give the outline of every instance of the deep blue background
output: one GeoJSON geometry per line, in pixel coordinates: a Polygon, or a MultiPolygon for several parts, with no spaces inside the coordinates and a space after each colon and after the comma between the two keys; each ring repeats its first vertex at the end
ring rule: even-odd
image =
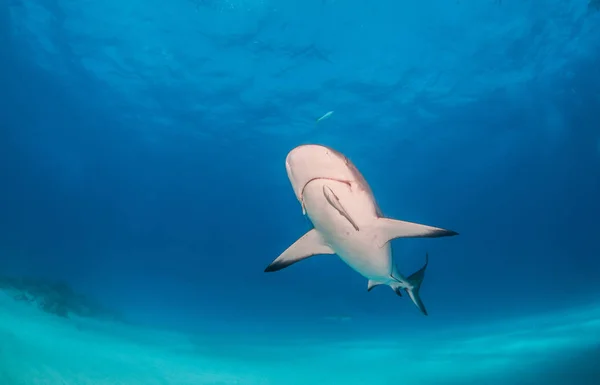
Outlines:
{"type": "Polygon", "coordinates": [[[600,14],[587,11],[586,1],[491,1],[474,4],[450,1],[407,2],[263,1],[159,2],[109,1],[96,4],[54,0],[2,1],[0,10],[0,270],[10,273],[65,279],[77,288],[129,313],[132,318],[161,326],[199,328],[291,328],[340,314],[392,327],[452,323],[548,310],[597,298],[600,282],[600,14]],[[333,257],[317,257],[275,274],[263,274],[264,267],[309,228],[285,175],[284,158],[294,146],[311,142],[333,146],[351,158],[370,182],[386,216],[454,229],[461,235],[450,239],[393,241],[401,271],[411,274],[429,250],[431,261],[422,294],[432,316],[425,320],[405,298],[397,298],[389,288],[366,293],[366,281],[333,257]],[[333,117],[317,124],[313,120],[332,109],[333,117]]]}

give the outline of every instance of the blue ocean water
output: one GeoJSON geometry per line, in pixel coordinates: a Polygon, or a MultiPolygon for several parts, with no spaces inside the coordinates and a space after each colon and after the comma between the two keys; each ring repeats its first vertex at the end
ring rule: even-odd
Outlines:
{"type": "Polygon", "coordinates": [[[0,13],[0,385],[161,384],[596,384],[600,383],[600,87],[600,3],[596,0],[428,0],[424,1],[256,0],[103,0],[1,0],[0,13]],[[265,267],[312,227],[294,194],[284,166],[287,153],[297,146],[311,143],[329,146],[346,155],[366,177],[385,216],[455,230],[457,237],[392,240],[394,258],[404,275],[421,268],[427,252],[430,258],[421,293],[430,315],[422,315],[409,299],[381,286],[367,293],[367,281],[334,255],[315,256],[275,273],[264,273],[265,267]]]}

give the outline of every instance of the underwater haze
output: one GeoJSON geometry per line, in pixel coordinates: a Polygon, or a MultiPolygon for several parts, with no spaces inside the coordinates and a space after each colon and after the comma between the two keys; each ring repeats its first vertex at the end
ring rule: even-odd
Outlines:
{"type": "Polygon", "coordinates": [[[76,0],[0,0],[0,385],[298,385],[303,384],[444,385],[600,385],[600,12],[597,0],[347,0],[76,0]],[[409,275],[421,268],[428,253],[429,263],[420,293],[429,313],[425,317],[406,295],[399,297],[387,286],[367,291],[367,280],[334,255],[316,255],[278,272],[264,273],[266,267],[313,226],[296,197],[286,173],[285,156],[296,146],[313,143],[328,146],[346,155],[366,178],[385,217],[450,229],[460,234],[454,237],[393,239],[394,260],[402,274],[409,275]]]}

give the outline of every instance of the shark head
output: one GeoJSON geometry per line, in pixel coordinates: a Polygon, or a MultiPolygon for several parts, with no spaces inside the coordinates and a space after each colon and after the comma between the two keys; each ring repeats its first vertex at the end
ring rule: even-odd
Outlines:
{"type": "Polygon", "coordinates": [[[325,146],[311,144],[299,146],[290,151],[286,158],[286,166],[287,174],[297,199],[301,202],[304,188],[310,181],[318,179],[327,179],[334,180],[350,184],[354,182],[361,183],[366,183],[354,165],[342,154],[332,149],[325,146]]]}

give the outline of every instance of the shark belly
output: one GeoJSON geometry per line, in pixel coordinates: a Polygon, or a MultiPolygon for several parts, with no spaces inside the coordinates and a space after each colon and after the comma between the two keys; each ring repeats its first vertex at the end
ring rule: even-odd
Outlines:
{"type": "Polygon", "coordinates": [[[428,315],[419,293],[430,257],[426,252],[424,266],[409,276],[404,276],[396,269],[392,259],[390,240],[406,238],[434,238],[458,235],[455,231],[387,217],[382,214],[369,185],[356,166],[343,154],[329,147],[315,144],[307,144],[294,147],[286,157],[285,164],[287,175],[295,195],[302,207],[303,211],[310,219],[314,226],[290,245],[265,268],[264,272],[275,272],[317,255],[337,255],[354,270],[368,279],[367,291],[382,284],[391,287],[399,297],[405,291],[423,314],[428,315]]]}
{"type": "Polygon", "coordinates": [[[391,248],[387,242],[381,240],[375,226],[377,219],[375,205],[370,196],[353,185],[343,182],[326,179],[316,179],[306,185],[303,192],[303,201],[305,209],[315,228],[322,236],[327,245],[348,265],[357,272],[368,279],[387,283],[392,272],[392,261],[391,248]],[[348,214],[351,220],[340,214],[325,197],[323,188],[330,188],[335,194],[348,214]]]}

